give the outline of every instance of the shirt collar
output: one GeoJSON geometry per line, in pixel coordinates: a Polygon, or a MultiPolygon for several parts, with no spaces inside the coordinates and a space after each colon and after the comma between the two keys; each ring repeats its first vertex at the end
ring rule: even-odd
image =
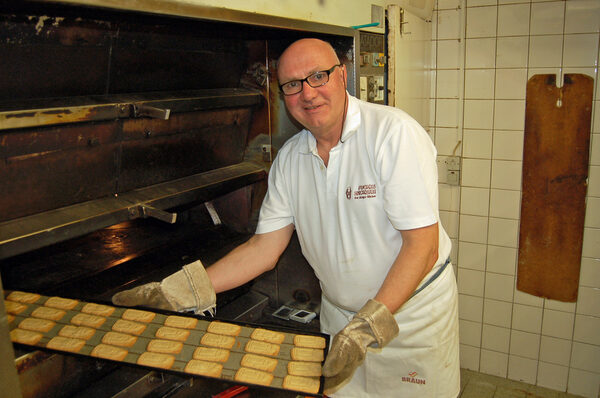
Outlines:
{"type": "MultiPolygon", "coordinates": [[[[361,118],[360,111],[357,99],[346,92],[348,103],[348,107],[340,142],[344,143],[357,132],[361,122],[361,118]]],[[[317,143],[315,137],[311,134],[309,130],[305,129],[303,131],[302,144],[299,152],[307,154],[317,153],[317,143]]]]}
{"type": "Polygon", "coordinates": [[[358,131],[361,123],[361,117],[359,105],[359,100],[351,95],[347,94],[348,102],[348,107],[343,130],[342,132],[341,141],[343,143],[345,142],[358,131]]]}

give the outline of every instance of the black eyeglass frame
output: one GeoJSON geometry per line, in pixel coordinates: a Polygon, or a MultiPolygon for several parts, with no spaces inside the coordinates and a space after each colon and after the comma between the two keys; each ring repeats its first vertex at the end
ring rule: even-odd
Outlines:
{"type": "Polygon", "coordinates": [[[294,95],[298,94],[303,91],[303,87],[304,87],[303,83],[306,82],[310,87],[315,88],[321,87],[327,84],[330,78],[330,74],[334,71],[336,67],[340,67],[340,68],[344,65],[340,63],[341,64],[334,64],[331,68],[327,70],[317,71],[309,75],[303,79],[295,79],[279,85],[280,90],[283,95],[288,96],[294,95]],[[308,79],[315,75],[321,73],[325,73],[327,76],[327,81],[321,84],[314,86],[310,83],[308,79]],[[285,93],[282,86],[294,82],[300,82],[300,90],[297,92],[289,94],[285,93]]]}

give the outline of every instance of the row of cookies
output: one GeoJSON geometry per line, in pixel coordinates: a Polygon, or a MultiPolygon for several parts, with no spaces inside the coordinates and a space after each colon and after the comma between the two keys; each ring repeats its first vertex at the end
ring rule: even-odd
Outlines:
{"type": "MultiPolygon", "coordinates": [[[[124,310],[119,319],[106,322],[107,317],[115,315],[115,307],[91,303],[81,303],[80,312],[65,321],[75,324],[63,326],[47,344],[48,348],[77,353],[96,332],[93,328],[109,329],[95,345],[90,355],[115,360],[126,360],[139,335],[156,337],[139,345],[136,350],[139,355],[135,361],[141,365],[171,369],[176,361],[175,355],[181,353],[184,343],[190,335],[190,330],[195,328],[198,320],[190,317],[168,316],[162,326],[149,325],[157,316],[153,312],[130,309],[124,310]]],[[[249,328],[250,338],[245,344],[241,344],[245,339],[238,339],[237,347],[233,347],[242,329],[239,325],[216,321],[208,323],[200,343],[210,347],[197,347],[185,365],[184,372],[216,377],[221,377],[223,365],[214,360],[217,350],[244,347],[244,356],[236,361],[241,367],[233,377],[238,381],[256,384],[271,385],[272,377],[268,382],[259,377],[261,372],[272,369],[278,360],[263,355],[278,357],[280,345],[288,335],[260,328],[249,328]]],[[[292,361],[287,362],[287,373],[282,387],[316,393],[319,387],[320,363],[323,359],[324,338],[317,336],[295,335],[293,339],[294,346],[288,356],[292,356],[292,361]],[[297,384],[304,376],[317,377],[317,382],[313,378],[311,387],[306,387],[306,383],[297,384]],[[314,361],[309,364],[297,361],[314,361]]],[[[46,332],[53,328],[56,321],[60,321],[68,310],[73,310],[79,303],[75,300],[59,298],[49,298],[40,306],[29,312],[30,317],[22,320],[13,334],[18,342],[35,345],[41,338],[39,332],[46,332]]],[[[7,298],[7,310],[18,315],[23,309],[22,304],[39,301],[39,295],[28,293],[13,292],[7,298]]],[[[132,357],[126,362],[133,362],[132,357]]]]}
{"type": "MultiPolygon", "coordinates": [[[[152,321],[156,314],[152,312],[133,309],[126,309],[122,314],[122,319],[106,323],[106,316],[110,316],[116,308],[92,303],[85,303],[80,312],[65,321],[76,325],[97,328],[136,335],[142,334],[146,329],[145,323],[152,321]]],[[[190,335],[190,331],[181,329],[193,329],[198,322],[196,318],[177,316],[168,316],[164,322],[164,326],[157,327],[153,325],[146,335],[171,340],[185,341],[190,335]]],[[[251,332],[246,351],[276,356],[286,335],[282,333],[259,328],[255,329],[250,328],[251,332]]],[[[325,346],[325,338],[317,336],[295,335],[293,339],[294,347],[290,353],[293,360],[322,361],[323,354],[322,350],[325,346]],[[303,348],[314,348],[314,352],[303,348]]],[[[232,337],[225,337],[219,335],[238,336],[242,329],[239,325],[220,322],[210,322],[206,328],[207,334],[202,336],[202,344],[231,349],[235,341],[232,337]]],[[[48,305],[53,308],[39,307],[35,308],[30,314],[35,318],[40,318],[58,322],[65,314],[64,310],[73,308],[77,301],[75,300],[52,297],[45,302],[44,306],[48,305]]],[[[7,299],[17,299],[19,302],[6,302],[14,307],[7,306],[9,313],[17,314],[24,308],[17,308],[24,306],[20,302],[29,303],[36,301],[40,296],[36,294],[19,292],[12,292],[7,299]]],[[[194,337],[191,344],[195,344],[198,340],[194,337]]],[[[53,325],[50,321],[45,323],[53,325]]]]}
{"type": "Polygon", "coordinates": [[[91,327],[100,328],[107,317],[114,317],[120,319],[148,324],[152,322],[167,326],[189,329],[194,329],[198,323],[198,319],[180,316],[167,316],[153,312],[92,303],[88,303],[73,299],[58,297],[45,297],[35,293],[13,291],[8,294],[5,301],[7,313],[14,315],[31,313],[35,317],[58,321],[69,311],[90,315],[86,317],[81,317],[82,323],[86,323],[91,327]],[[27,311],[29,304],[31,309],[27,311]]]}
{"type": "Polygon", "coordinates": [[[216,334],[235,336],[245,336],[257,340],[276,344],[287,343],[296,346],[320,349],[325,348],[325,339],[319,336],[301,335],[296,335],[289,333],[282,333],[259,328],[242,327],[238,325],[222,322],[214,322],[199,320],[193,317],[158,314],[154,312],[128,308],[122,308],[99,304],[81,302],[77,300],[55,297],[46,298],[36,293],[13,291],[7,297],[6,305],[10,321],[16,315],[21,313],[27,308],[27,304],[36,304],[30,312],[34,317],[58,321],[65,315],[65,311],[79,312],[75,318],[66,322],[97,328],[111,330],[113,323],[104,324],[108,318],[123,319],[116,325],[139,335],[145,330],[143,324],[147,324],[150,328],[149,333],[153,334],[157,329],[156,325],[182,329],[206,331],[216,334]]]}
{"type": "MultiPolygon", "coordinates": [[[[117,361],[125,361],[155,368],[172,369],[175,364],[176,355],[181,351],[183,344],[177,341],[155,339],[149,340],[144,351],[138,357],[132,356],[128,348],[132,347],[138,337],[123,333],[108,331],[103,336],[100,344],[94,345],[89,355],[117,361]]],[[[226,362],[230,355],[229,349],[201,346],[194,349],[193,358],[185,363],[180,362],[177,367],[187,373],[212,377],[221,377],[224,368],[222,362],[226,362]]],[[[247,353],[238,362],[242,366],[235,372],[234,379],[241,382],[271,386],[275,376],[264,372],[274,370],[278,359],[247,353]]],[[[282,382],[282,387],[312,393],[319,391],[320,362],[287,362],[288,372],[282,382]],[[301,376],[314,376],[309,378],[301,376]]],[[[43,345],[51,349],[76,353],[84,353],[83,349],[87,341],[97,332],[93,329],[83,326],[63,325],[56,336],[43,345]]],[[[25,328],[16,328],[11,331],[13,341],[35,346],[43,337],[42,333],[50,330],[51,321],[43,319],[26,318],[19,324],[25,328]]],[[[204,337],[215,336],[216,340],[208,339],[205,343],[223,347],[223,336],[207,333],[204,337]]],[[[251,339],[246,346],[253,347],[251,339]]],[[[255,344],[262,342],[254,340],[255,344]]]]}
{"type": "MultiPolygon", "coordinates": [[[[245,355],[241,363],[241,367],[236,374],[236,381],[247,382],[257,384],[270,385],[274,377],[272,373],[277,363],[277,359],[269,357],[277,355],[285,338],[284,333],[260,328],[253,331],[250,336],[251,340],[246,344],[245,351],[251,353],[245,355]]],[[[287,373],[283,380],[282,388],[313,393],[317,393],[320,387],[321,365],[323,358],[323,348],[325,348],[325,339],[318,336],[307,336],[309,339],[294,339],[294,346],[291,350],[292,361],[287,362],[287,373]],[[303,344],[310,347],[302,347],[303,344]],[[303,351],[305,355],[302,358],[303,351]],[[301,361],[305,359],[310,361],[301,361]]]]}
{"type": "MultiPolygon", "coordinates": [[[[278,357],[281,350],[281,345],[285,339],[284,333],[261,328],[257,328],[252,331],[249,341],[244,346],[245,353],[240,362],[240,366],[233,379],[239,382],[268,386],[272,386],[275,376],[274,372],[280,361],[278,357]]],[[[308,347],[292,347],[291,352],[292,360],[295,355],[295,350],[310,350],[314,351],[312,362],[305,362],[291,361],[287,362],[287,368],[282,383],[283,388],[312,393],[317,393],[320,387],[321,365],[325,340],[318,336],[311,336],[311,339],[298,339],[298,343],[321,347],[321,350],[308,347]],[[317,339],[323,339],[322,343],[317,339]]],[[[238,325],[215,321],[210,324],[208,330],[225,338],[233,339],[239,335],[241,329],[238,325]]]]}
{"type": "MultiPolygon", "coordinates": [[[[222,335],[209,332],[192,331],[168,326],[146,325],[128,320],[100,318],[86,314],[77,314],[63,319],[69,323],[59,322],[43,318],[17,316],[17,322],[13,325],[13,329],[21,329],[53,336],[80,338],[94,345],[101,343],[124,347],[134,352],[150,351],[173,354],[181,354],[182,359],[192,357],[192,352],[198,345],[219,348],[244,353],[252,353],[260,355],[274,357],[288,361],[302,361],[321,362],[324,358],[323,349],[310,348],[301,346],[279,345],[250,338],[222,335]],[[103,322],[100,329],[98,319],[103,322]]],[[[36,344],[30,340],[18,341],[24,344],[36,344]]],[[[256,328],[251,337],[264,330],[256,328]]],[[[298,344],[303,344],[300,334],[296,340],[298,344]]],[[[322,339],[319,335],[311,337],[322,339]]]]}

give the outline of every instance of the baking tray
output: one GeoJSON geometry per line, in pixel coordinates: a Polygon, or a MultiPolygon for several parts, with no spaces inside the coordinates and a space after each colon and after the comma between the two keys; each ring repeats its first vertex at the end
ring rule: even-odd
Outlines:
{"type": "MultiPolygon", "coordinates": [[[[98,360],[130,365],[138,367],[192,377],[224,380],[232,383],[262,388],[297,392],[306,396],[323,397],[324,376],[319,376],[319,391],[315,393],[283,388],[283,379],[287,374],[288,363],[292,361],[291,350],[294,346],[293,340],[296,335],[309,335],[323,337],[326,343],[323,352],[323,358],[327,357],[330,335],[314,332],[299,331],[281,326],[263,325],[212,318],[191,314],[143,308],[135,308],[142,310],[152,312],[156,314],[151,322],[137,322],[146,324],[145,330],[137,336],[137,341],[130,347],[120,347],[129,351],[126,357],[121,361],[100,358],[90,355],[94,347],[99,344],[106,333],[111,331],[114,324],[129,307],[122,307],[102,302],[82,301],[78,300],[77,306],[70,310],[65,310],[66,314],[61,319],[54,321],[55,325],[47,332],[40,332],[43,336],[34,346],[15,342],[14,344],[25,347],[34,347],[41,350],[69,355],[89,357],[98,360]],[[250,337],[251,333],[258,328],[284,333],[285,339],[280,345],[280,350],[278,356],[267,356],[278,360],[277,366],[272,373],[274,377],[270,386],[242,382],[234,379],[235,373],[240,367],[241,360],[245,353],[244,348],[250,337]],[[200,340],[205,333],[208,326],[212,321],[219,321],[241,326],[241,332],[235,338],[235,344],[230,350],[230,355],[227,361],[223,363],[223,370],[221,376],[217,378],[189,373],[184,371],[187,362],[192,359],[194,350],[201,345],[200,340]],[[183,348],[179,354],[172,354],[175,358],[174,364],[168,369],[137,364],[138,357],[145,351],[150,340],[156,339],[155,334],[158,329],[164,325],[164,321],[170,315],[198,319],[195,329],[187,329],[191,333],[183,343],[183,348]],[[62,351],[49,348],[45,345],[66,325],[72,325],[70,322],[73,317],[81,312],[82,307],[89,303],[107,305],[116,309],[106,318],[105,322],[97,328],[95,333],[78,352],[62,351]]],[[[16,329],[21,321],[29,317],[35,309],[42,306],[50,296],[41,295],[35,303],[20,303],[28,306],[9,323],[9,330],[16,329]]],[[[5,296],[9,295],[12,291],[5,291],[5,296]]]]}

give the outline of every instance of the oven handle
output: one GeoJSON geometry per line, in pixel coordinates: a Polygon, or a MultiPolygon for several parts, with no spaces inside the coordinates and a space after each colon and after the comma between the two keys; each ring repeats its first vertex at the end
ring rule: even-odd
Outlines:
{"type": "Polygon", "coordinates": [[[156,107],[141,103],[133,104],[133,116],[137,118],[140,117],[148,117],[158,119],[167,120],[169,119],[171,110],[169,109],[164,109],[156,107]]]}
{"type": "MultiPolygon", "coordinates": [[[[139,205],[139,214],[144,218],[152,217],[165,222],[172,224],[176,223],[177,213],[172,213],[159,209],[146,205],[139,205]]],[[[131,214],[131,208],[130,211],[131,214]]]]}

